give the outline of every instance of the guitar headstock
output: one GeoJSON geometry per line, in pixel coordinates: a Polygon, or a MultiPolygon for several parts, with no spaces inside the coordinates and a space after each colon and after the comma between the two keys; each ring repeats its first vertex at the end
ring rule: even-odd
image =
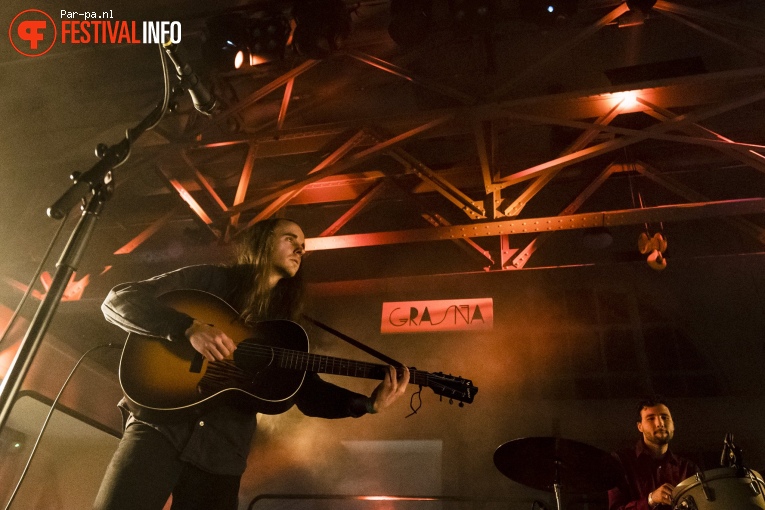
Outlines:
{"type": "Polygon", "coordinates": [[[463,403],[472,403],[478,390],[470,380],[437,372],[439,373],[432,373],[427,375],[427,386],[431,388],[437,395],[463,403]]]}

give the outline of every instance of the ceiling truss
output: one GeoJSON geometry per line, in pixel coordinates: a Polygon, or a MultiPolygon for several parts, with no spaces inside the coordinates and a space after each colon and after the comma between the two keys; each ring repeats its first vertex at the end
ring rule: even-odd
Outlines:
{"type": "MultiPolygon", "coordinates": [[[[484,100],[357,50],[346,50],[344,57],[454,100],[463,106],[396,117],[366,118],[340,125],[314,126],[283,131],[297,79],[322,62],[310,59],[249,95],[212,119],[191,142],[170,142],[158,153],[156,167],[168,189],[182,200],[186,207],[220,242],[227,242],[255,222],[278,214],[304,191],[324,185],[341,186],[357,179],[368,181],[344,212],[317,237],[306,240],[309,251],[389,244],[449,240],[457,243],[484,269],[522,269],[555,231],[718,217],[722,217],[740,231],[765,245],[765,229],[753,221],[736,216],[765,213],[765,199],[757,197],[713,200],[645,162],[633,160],[629,166],[615,161],[604,167],[574,199],[555,216],[520,218],[527,205],[567,168],[602,155],[620,155],[623,149],[648,139],[711,148],[765,174],[765,146],[750,142],[737,142],[699,123],[765,100],[765,67],[725,71],[593,91],[501,101],[517,83],[540,71],[629,10],[623,3],[484,100]],[[452,224],[441,211],[423,210],[421,215],[428,228],[339,236],[341,229],[391,189],[415,202],[426,191],[438,193],[461,212],[464,223],[452,224]],[[521,125],[578,128],[582,133],[557,157],[505,175],[497,155],[501,128],[521,125]],[[631,173],[645,177],[689,202],[652,207],[588,213],[576,213],[614,174],[631,173]],[[262,159],[318,151],[340,135],[346,137],[340,145],[298,179],[257,193],[252,190],[252,177],[262,159]],[[458,173],[433,168],[405,147],[411,141],[454,136],[473,137],[477,167],[458,173]],[[231,205],[192,160],[211,149],[243,144],[248,149],[231,205]],[[236,118],[279,89],[284,88],[276,123],[277,136],[255,133],[235,136],[214,135],[216,128],[236,118]],[[400,172],[381,171],[373,176],[351,173],[357,166],[387,156],[400,164],[400,172]],[[641,130],[614,124],[622,115],[641,112],[657,122],[641,130]],[[414,176],[421,182],[417,190],[405,190],[395,184],[400,175],[414,176]],[[523,248],[511,248],[513,234],[536,233],[536,237],[523,248]],[[487,250],[472,240],[481,237],[497,237],[497,250],[487,250]],[[205,196],[212,206],[206,208],[194,197],[205,196]],[[183,161],[183,169],[166,163],[170,159],[183,161]]],[[[765,31],[736,20],[710,16],[707,12],[660,0],[655,8],[665,15],[727,45],[765,58],[765,53],[740,43],[698,23],[722,24],[764,35],[765,31]]],[[[141,231],[115,254],[131,253],[181,211],[176,207],[141,231]]]]}

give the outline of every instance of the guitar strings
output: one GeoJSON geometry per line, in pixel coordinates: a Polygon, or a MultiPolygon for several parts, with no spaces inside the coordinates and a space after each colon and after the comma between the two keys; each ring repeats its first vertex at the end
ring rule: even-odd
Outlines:
{"type": "MultiPolygon", "coordinates": [[[[222,383],[232,379],[249,379],[247,372],[241,369],[229,360],[217,361],[209,364],[205,376],[209,376],[210,382],[215,382],[222,383]]],[[[431,387],[435,387],[443,391],[447,390],[448,386],[434,381],[430,381],[430,377],[426,376],[427,385],[431,387]]],[[[457,394],[464,395],[464,393],[456,390],[452,390],[452,394],[457,394]]]]}
{"type": "Polygon", "coordinates": [[[377,364],[319,355],[284,348],[265,346],[257,344],[250,344],[243,342],[237,346],[237,349],[260,358],[274,358],[279,364],[280,368],[288,368],[303,369],[303,367],[310,367],[315,368],[317,364],[320,370],[325,369],[328,371],[336,370],[344,372],[350,370],[357,372],[361,371],[365,373],[384,368],[384,365],[377,364]]]}
{"type": "MultiPolygon", "coordinates": [[[[353,370],[355,376],[360,371],[366,376],[373,371],[382,369],[384,365],[320,355],[278,347],[265,346],[244,341],[237,345],[237,349],[247,354],[259,358],[276,359],[280,368],[291,369],[303,369],[303,367],[315,369],[318,361],[318,370],[326,370],[328,374],[337,372],[342,375],[350,375],[349,371],[353,370]]],[[[436,375],[414,369],[410,369],[412,383],[421,386],[426,385],[434,389],[449,392],[454,396],[460,395],[464,397],[467,393],[451,388],[446,384],[439,382],[436,375]]],[[[224,362],[214,362],[208,364],[208,371],[213,370],[211,376],[217,378],[232,378],[236,379],[247,378],[247,372],[239,368],[232,361],[224,360],[224,362]]]]}

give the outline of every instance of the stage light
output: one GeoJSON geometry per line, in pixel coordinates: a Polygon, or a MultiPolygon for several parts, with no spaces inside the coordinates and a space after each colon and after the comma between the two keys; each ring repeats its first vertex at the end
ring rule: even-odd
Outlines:
{"type": "Polygon", "coordinates": [[[211,18],[206,21],[207,37],[202,47],[203,55],[206,61],[221,71],[229,71],[241,68],[249,56],[247,25],[247,19],[241,14],[227,14],[211,18]]]}
{"type": "Polygon", "coordinates": [[[280,13],[272,13],[259,18],[252,18],[248,24],[248,35],[249,61],[250,65],[257,65],[282,59],[291,30],[288,20],[280,13]]]}
{"type": "Polygon", "coordinates": [[[638,97],[637,92],[633,91],[626,91],[613,94],[618,100],[621,104],[622,110],[628,110],[638,105],[638,97]]]}
{"type": "Polygon", "coordinates": [[[341,0],[296,0],[292,11],[292,15],[296,24],[292,40],[295,50],[299,53],[315,59],[325,58],[338,49],[351,30],[351,22],[350,13],[345,3],[341,0]]]}
{"type": "Polygon", "coordinates": [[[578,0],[524,0],[519,3],[519,16],[529,21],[542,25],[549,25],[563,23],[576,14],[578,7],[578,0]]]}
{"type": "Polygon", "coordinates": [[[429,35],[431,28],[432,0],[391,0],[391,20],[388,27],[388,32],[392,40],[397,44],[405,48],[414,46],[423,42],[429,35]]]}

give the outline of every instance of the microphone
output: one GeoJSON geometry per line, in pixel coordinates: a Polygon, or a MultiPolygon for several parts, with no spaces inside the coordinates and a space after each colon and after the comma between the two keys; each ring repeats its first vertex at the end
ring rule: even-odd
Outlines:
{"type": "Polygon", "coordinates": [[[217,105],[216,100],[202,83],[197,75],[192,69],[190,65],[181,57],[176,44],[170,42],[163,44],[164,50],[176,68],[176,72],[184,88],[189,91],[195,109],[201,113],[206,115],[210,115],[217,105]]]}

